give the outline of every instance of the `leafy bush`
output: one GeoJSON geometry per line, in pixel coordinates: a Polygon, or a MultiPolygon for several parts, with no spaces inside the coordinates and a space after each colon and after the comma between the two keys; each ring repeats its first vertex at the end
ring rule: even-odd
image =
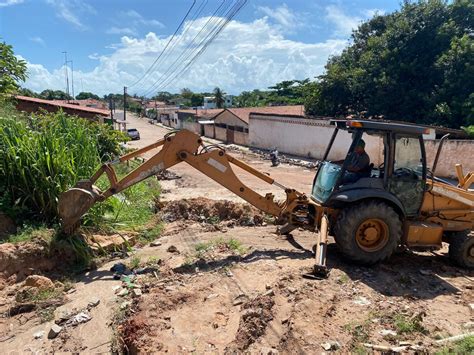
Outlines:
{"type": "Polygon", "coordinates": [[[468,137],[474,138],[474,125],[473,125],[466,127],[462,127],[462,129],[470,136],[468,137]]]}
{"type": "Polygon", "coordinates": [[[75,117],[70,117],[62,112],[41,114],[27,118],[21,116],[14,111],[1,110],[0,115],[0,191],[4,192],[0,199],[0,209],[6,212],[18,220],[25,219],[41,220],[51,224],[57,220],[57,204],[59,195],[68,188],[74,185],[79,179],[88,178],[93,174],[103,160],[107,160],[120,152],[120,146],[123,136],[112,131],[107,127],[75,117]]]}

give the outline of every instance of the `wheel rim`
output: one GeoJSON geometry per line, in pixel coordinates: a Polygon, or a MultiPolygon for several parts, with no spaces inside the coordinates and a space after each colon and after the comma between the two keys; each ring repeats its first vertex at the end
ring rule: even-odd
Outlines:
{"type": "Polygon", "coordinates": [[[474,243],[471,243],[473,244],[469,247],[468,248],[467,252],[467,256],[471,263],[474,263],[474,243]]]}
{"type": "Polygon", "coordinates": [[[374,218],[372,219],[368,219],[361,223],[358,228],[356,232],[356,241],[359,247],[363,250],[369,252],[373,252],[377,251],[381,249],[387,244],[389,237],[389,229],[387,224],[383,220],[374,218]]]}

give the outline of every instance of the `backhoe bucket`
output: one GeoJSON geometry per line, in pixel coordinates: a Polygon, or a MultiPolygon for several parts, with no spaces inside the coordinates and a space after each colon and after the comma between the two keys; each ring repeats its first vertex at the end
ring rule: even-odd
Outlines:
{"type": "Polygon", "coordinates": [[[89,182],[79,182],[76,186],[61,194],[58,203],[58,210],[61,221],[63,231],[67,234],[72,234],[78,227],[81,218],[94,204],[98,199],[100,195],[100,190],[89,182]]]}

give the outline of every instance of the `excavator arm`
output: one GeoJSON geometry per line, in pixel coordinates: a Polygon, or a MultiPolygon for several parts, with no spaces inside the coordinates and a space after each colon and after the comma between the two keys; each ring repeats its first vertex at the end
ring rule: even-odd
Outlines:
{"type": "Polygon", "coordinates": [[[79,181],[75,187],[63,193],[60,197],[58,207],[63,229],[67,234],[71,234],[78,227],[81,218],[96,202],[100,202],[121,191],[181,162],[185,162],[231,191],[259,209],[288,222],[286,229],[290,230],[300,226],[315,230],[314,214],[308,213],[308,206],[313,204],[305,195],[292,189],[287,188],[278,183],[274,179],[226,153],[224,149],[216,145],[205,146],[199,136],[187,130],[168,133],[164,138],[146,147],[139,149],[101,166],[91,179],[79,181]],[[270,193],[263,196],[250,188],[239,179],[232,168],[233,164],[269,184],[275,185],[285,190],[286,194],[286,201],[280,202],[274,201],[274,195],[270,193]],[[125,162],[149,151],[161,147],[158,152],[122,179],[118,179],[113,166],[119,163],[125,162]],[[111,186],[103,192],[93,184],[105,173],[111,186]]]}

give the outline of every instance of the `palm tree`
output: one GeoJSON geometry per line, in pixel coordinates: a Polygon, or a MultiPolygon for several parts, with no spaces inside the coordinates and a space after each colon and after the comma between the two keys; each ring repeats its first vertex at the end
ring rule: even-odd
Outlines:
{"type": "Polygon", "coordinates": [[[213,92],[214,94],[216,105],[218,108],[222,108],[224,104],[225,100],[225,98],[224,97],[226,93],[222,91],[219,87],[216,87],[213,92]]]}

